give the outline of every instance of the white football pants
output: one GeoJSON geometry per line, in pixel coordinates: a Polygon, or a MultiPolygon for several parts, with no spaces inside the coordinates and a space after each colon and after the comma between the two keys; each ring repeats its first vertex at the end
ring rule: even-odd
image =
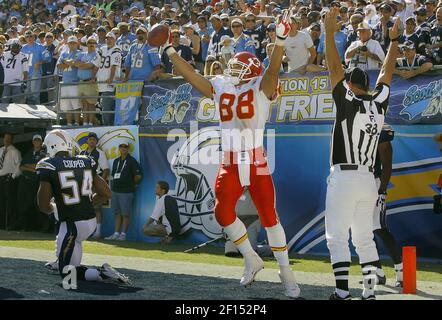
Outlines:
{"type": "Polygon", "coordinates": [[[56,253],[60,263],[62,263],[64,268],[65,265],[80,266],[82,258],[82,242],[90,237],[96,231],[96,218],[88,220],[77,221],[74,223],[70,223],[62,222],[60,225],[59,232],[56,239],[56,253]]]}
{"type": "Polygon", "coordinates": [[[352,240],[359,258],[361,264],[376,261],[379,259],[374,239],[373,230],[373,211],[375,207],[378,194],[374,176],[372,172],[367,171],[349,170],[342,171],[335,166],[331,168],[331,173],[328,179],[327,193],[326,198],[326,211],[325,216],[327,245],[330,252],[332,264],[339,262],[347,262],[351,261],[351,256],[349,246],[349,230],[351,230],[352,240]]]}

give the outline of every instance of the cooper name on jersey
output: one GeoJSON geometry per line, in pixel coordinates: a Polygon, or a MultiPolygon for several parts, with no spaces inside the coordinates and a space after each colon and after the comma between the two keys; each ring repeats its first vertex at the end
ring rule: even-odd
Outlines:
{"type": "Polygon", "coordinates": [[[84,160],[80,159],[76,160],[63,160],[63,164],[65,168],[73,169],[78,168],[86,168],[86,164],[85,164],[84,160]]]}

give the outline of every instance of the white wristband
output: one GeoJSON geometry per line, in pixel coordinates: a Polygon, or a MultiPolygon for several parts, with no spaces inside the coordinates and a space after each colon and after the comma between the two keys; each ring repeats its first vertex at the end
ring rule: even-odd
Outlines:
{"type": "Polygon", "coordinates": [[[280,46],[285,46],[285,39],[283,39],[276,37],[275,44],[275,45],[280,46]]]}
{"type": "Polygon", "coordinates": [[[176,51],[171,45],[170,47],[168,47],[165,51],[168,57],[169,57],[173,54],[177,52],[176,51]]]}

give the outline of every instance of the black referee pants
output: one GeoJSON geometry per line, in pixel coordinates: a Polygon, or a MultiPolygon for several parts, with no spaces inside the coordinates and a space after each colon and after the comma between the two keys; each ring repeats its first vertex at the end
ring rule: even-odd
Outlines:
{"type": "Polygon", "coordinates": [[[0,229],[7,229],[16,218],[17,216],[17,181],[9,175],[5,175],[0,177],[0,229]]]}

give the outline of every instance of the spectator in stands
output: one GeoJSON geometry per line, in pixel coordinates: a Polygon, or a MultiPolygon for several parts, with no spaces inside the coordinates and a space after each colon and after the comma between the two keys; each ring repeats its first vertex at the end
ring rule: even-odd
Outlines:
{"type": "Polygon", "coordinates": [[[255,54],[256,50],[254,43],[251,38],[243,33],[243,23],[241,19],[237,18],[235,18],[234,20],[233,18],[231,25],[231,29],[233,33],[233,34],[234,45],[233,43],[234,50],[235,55],[236,53],[246,51],[255,54]]]}
{"type": "Polygon", "coordinates": [[[436,20],[437,1],[438,0],[426,0],[424,3],[427,10],[427,22],[430,23],[431,23],[436,20]]]}
{"type": "Polygon", "coordinates": [[[233,34],[230,29],[227,29],[222,26],[221,20],[219,15],[215,14],[210,17],[210,21],[212,25],[214,31],[212,32],[210,42],[209,41],[208,54],[209,54],[213,55],[218,58],[220,54],[221,46],[220,41],[221,43],[221,37],[226,35],[232,38],[233,34]]]}
{"type": "Polygon", "coordinates": [[[339,10],[340,10],[340,16],[344,25],[348,23],[349,21],[348,7],[344,6],[341,6],[339,10]]]}
{"type": "Polygon", "coordinates": [[[210,74],[211,76],[222,75],[224,71],[224,68],[222,63],[218,61],[214,61],[211,65],[210,70],[210,74]]]}
{"type": "MultiPolygon", "coordinates": [[[[321,31],[321,25],[318,23],[314,23],[305,31],[308,32],[313,42],[316,52],[317,52],[320,41],[321,31]]],[[[317,62],[317,56],[316,59],[312,62],[316,64],[317,62]]]]}
{"type": "Polygon", "coordinates": [[[121,64],[122,62],[121,49],[116,46],[116,35],[109,31],[106,36],[106,46],[101,47],[98,51],[100,58],[100,65],[97,74],[97,79],[99,83],[98,89],[101,96],[101,105],[102,111],[106,111],[103,115],[103,125],[113,125],[114,121],[114,116],[113,112],[115,111],[115,82],[121,78],[121,64]]]}
{"type": "Polygon", "coordinates": [[[29,68],[27,55],[21,52],[21,46],[17,39],[10,45],[10,51],[5,52],[4,54],[0,56],[0,63],[2,64],[4,72],[4,88],[3,92],[2,103],[24,103],[25,101],[23,94],[26,88],[26,83],[28,79],[28,72],[29,68]]]}
{"type": "Polygon", "coordinates": [[[158,181],[155,190],[155,192],[157,199],[155,206],[151,215],[146,223],[143,227],[143,231],[144,235],[152,237],[161,237],[162,239],[161,244],[167,244],[180,234],[181,228],[180,218],[177,200],[168,194],[169,190],[169,184],[164,181],[158,181]]]}
{"type": "Polygon", "coordinates": [[[3,145],[0,149],[0,229],[4,229],[10,225],[11,220],[17,212],[16,208],[17,206],[17,178],[20,174],[21,155],[19,150],[13,145],[13,137],[12,133],[5,133],[3,137],[3,145]]]}
{"type": "Polygon", "coordinates": [[[189,23],[184,26],[183,25],[185,39],[189,44],[194,62],[197,69],[202,73],[203,71],[204,63],[203,65],[202,55],[201,42],[200,38],[198,34],[195,30],[196,27],[191,23],[189,23]]]}
{"type": "Polygon", "coordinates": [[[393,0],[392,3],[396,8],[395,17],[399,17],[404,26],[405,26],[406,21],[408,18],[413,16],[414,9],[414,5],[413,1],[409,1],[405,2],[405,0],[393,0]]]}
{"type": "Polygon", "coordinates": [[[381,17],[378,23],[373,30],[373,39],[378,41],[385,53],[386,52],[390,42],[388,31],[394,24],[392,17],[392,7],[388,4],[385,3],[380,7],[381,17]]]}
{"type": "Polygon", "coordinates": [[[379,42],[371,38],[372,34],[372,31],[366,23],[364,21],[358,25],[357,29],[358,35],[359,40],[353,42],[345,52],[345,60],[349,67],[358,67],[364,70],[370,70],[379,69],[381,64],[385,57],[385,54],[379,42]]]}
{"type": "Polygon", "coordinates": [[[433,21],[432,27],[430,33],[430,42],[426,46],[427,56],[432,60],[434,64],[442,64],[442,7],[437,8],[436,16],[437,14],[436,20],[433,21]]]}
{"type": "Polygon", "coordinates": [[[111,173],[111,184],[112,196],[111,203],[115,216],[115,230],[113,234],[105,239],[107,240],[126,240],[126,236],[129,226],[136,186],[140,183],[142,177],[141,174],[141,169],[138,162],[129,154],[129,143],[122,143],[119,145],[120,157],[114,160],[111,173]]]}
{"type": "Polygon", "coordinates": [[[263,46],[263,42],[266,37],[267,26],[273,21],[273,17],[260,17],[260,22],[258,25],[257,17],[252,13],[247,13],[245,16],[245,26],[244,33],[251,38],[255,45],[255,54],[262,62],[265,57],[265,47],[263,46]]]}
{"type": "Polygon", "coordinates": [[[57,88],[55,88],[55,82],[53,77],[50,77],[54,74],[57,61],[57,57],[55,54],[56,46],[54,42],[55,38],[53,33],[49,32],[45,34],[45,40],[44,45],[45,49],[43,53],[43,58],[45,62],[42,66],[42,75],[47,78],[42,79],[42,88],[50,91],[46,91],[46,102],[55,101],[55,96],[57,88]]]}
{"type": "MultiPolygon", "coordinates": [[[[179,30],[173,30],[171,31],[172,35],[172,45],[182,58],[194,66],[194,62],[191,50],[189,46],[182,45],[180,42],[180,38],[181,38],[179,30]]],[[[168,73],[174,73],[173,70],[173,66],[169,58],[165,52],[163,52],[161,59],[162,63],[165,65],[167,74],[168,73]]]]}
{"type": "Polygon", "coordinates": [[[120,47],[122,54],[123,63],[128,53],[132,43],[136,40],[136,35],[129,31],[129,24],[124,22],[120,22],[117,26],[121,35],[118,38],[118,35],[114,32],[117,36],[117,40],[116,45],[120,47]]]}
{"type": "Polygon", "coordinates": [[[431,37],[430,35],[431,31],[431,27],[429,23],[427,21],[427,10],[425,7],[421,6],[415,11],[416,19],[417,24],[416,33],[419,38],[419,44],[417,50],[418,53],[423,54],[427,54],[426,49],[426,45],[430,43],[431,37]]]}
{"type": "Polygon", "coordinates": [[[97,38],[98,36],[97,43],[97,49],[99,49],[104,46],[106,46],[106,36],[107,32],[105,27],[101,26],[97,28],[97,38]]]}
{"type": "Polygon", "coordinates": [[[25,154],[21,162],[20,170],[22,173],[18,180],[18,193],[20,196],[20,200],[18,203],[17,220],[11,228],[13,230],[21,230],[48,231],[48,223],[49,221],[45,215],[41,214],[37,206],[36,195],[38,190],[39,182],[35,169],[36,164],[42,159],[46,157],[46,153],[42,146],[43,142],[42,136],[39,134],[35,134],[32,139],[33,148],[25,154]]]}
{"type": "Polygon", "coordinates": [[[358,40],[358,36],[357,29],[358,25],[364,21],[364,17],[359,14],[355,14],[350,17],[350,22],[347,26],[347,31],[346,29],[347,36],[345,48],[346,51],[350,45],[357,40],[358,40]]]}
{"type": "Polygon", "coordinates": [[[298,31],[298,26],[300,21],[298,16],[291,15],[291,29],[285,43],[286,59],[285,59],[289,66],[289,71],[301,72],[302,73],[308,71],[312,72],[321,71],[322,67],[313,65],[317,54],[311,38],[309,34],[302,31],[298,31]]]}
{"type": "Polygon", "coordinates": [[[77,61],[80,57],[81,53],[78,49],[78,39],[74,36],[70,36],[67,41],[69,49],[70,50],[62,52],[57,63],[57,68],[62,71],[62,83],[60,91],[60,95],[64,98],[60,100],[60,110],[65,112],[68,127],[69,126],[76,125],[77,127],[80,123],[80,114],[79,112],[81,108],[80,102],[78,99],[78,72],[77,61]]]}
{"type": "Polygon", "coordinates": [[[407,41],[412,41],[414,44],[416,49],[418,48],[419,44],[419,38],[416,33],[416,19],[413,17],[408,17],[406,20],[405,25],[405,29],[403,34],[399,36],[399,44],[403,44],[407,41]]]}
{"type": "Polygon", "coordinates": [[[29,95],[27,98],[27,103],[32,104],[39,104],[40,102],[41,79],[42,73],[41,65],[45,62],[44,60],[43,53],[45,49],[42,45],[35,42],[35,35],[30,31],[26,31],[25,36],[27,44],[23,46],[22,51],[23,53],[28,55],[29,65],[29,78],[30,82],[28,85],[28,91],[29,95]]]}
{"type": "Polygon", "coordinates": [[[214,61],[215,63],[216,59],[213,55],[208,55],[206,59],[206,61],[204,69],[204,75],[207,76],[211,75],[211,67],[214,61]]]}
{"type": "MultiPolygon", "coordinates": [[[[365,6],[364,13],[365,13],[364,20],[369,26],[372,29],[374,29],[377,25],[379,22],[380,18],[378,14],[377,13],[376,7],[372,4],[365,6]]],[[[359,21],[358,24],[360,23],[359,21]]]]}
{"type": "Polygon", "coordinates": [[[403,53],[403,57],[397,59],[396,67],[401,69],[396,69],[395,73],[405,79],[409,79],[418,75],[426,72],[432,69],[433,65],[429,59],[422,55],[417,55],[415,44],[411,41],[406,41],[402,46],[403,53]]]}
{"type": "MultiPolygon", "coordinates": [[[[94,132],[90,132],[87,139],[87,144],[88,146],[86,150],[81,151],[80,155],[86,155],[93,158],[97,165],[96,169],[96,173],[102,177],[106,182],[109,177],[109,165],[108,160],[105,153],[101,149],[97,148],[97,144],[99,140],[97,134],[94,132]]],[[[102,211],[101,213],[102,205],[94,206],[97,222],[97,227],[95,232],[93,236],[95,238],[101,238],[102,211]]]]}
{"type": "MultiPolygon", "coordinates": [[[[338,22],[338,30],[335,34],[335,41],[338,52],[342,62],[344,62],[345,58],[345,47],[347,39],[347,36],[342,30],[343,21],[342,20],[338,22]]],[[[319,42],[318,51],[317,49],[318,55],[318,64],[321,65],[326,65],[325,61],[323,61],[325,54],[325,32],[320,35],[319,42]]]]}
{"type": "Polygon", "coordinates": [[[147,30],[143,27],[138,27],[136,31],[136,42],[132,44],[130,48],[124,64],[126,72],[125,75],[124,82],[131,81],[144,81],[150,79],[152,72],[160,69],[160,63],[161,63],[157,48],[152,47],[146,42],[147,38],[147,30]]]}
{"type": "Polygon", "coordinates": [[[213,30],[212,28],[208,26],[206,17],[204,15],[200,15],[197,19],[198,28],[197,30],[199,36],[201,40],[202,56],[203,61],[205,61],[207,57],[209,45],[211,37],[212,32],[213,34],[213,30]]]}
{"type": "Polygon", "coordinates": [[[96,37],[89,37],[86,42],[87,48],[87,52],[81,52],[75,62],[75,65],[78,69],[78,79],[79,77],[78,93],[79,97],[85,97],[80,99],[83,110],[83,125],[87,125],[91,126],[96,124],[95,111],[95,106],[97,102],[98,88],[96,81],[96,77],[100,64],[100,58],[96,49],[97,45],[96,37]]]}

